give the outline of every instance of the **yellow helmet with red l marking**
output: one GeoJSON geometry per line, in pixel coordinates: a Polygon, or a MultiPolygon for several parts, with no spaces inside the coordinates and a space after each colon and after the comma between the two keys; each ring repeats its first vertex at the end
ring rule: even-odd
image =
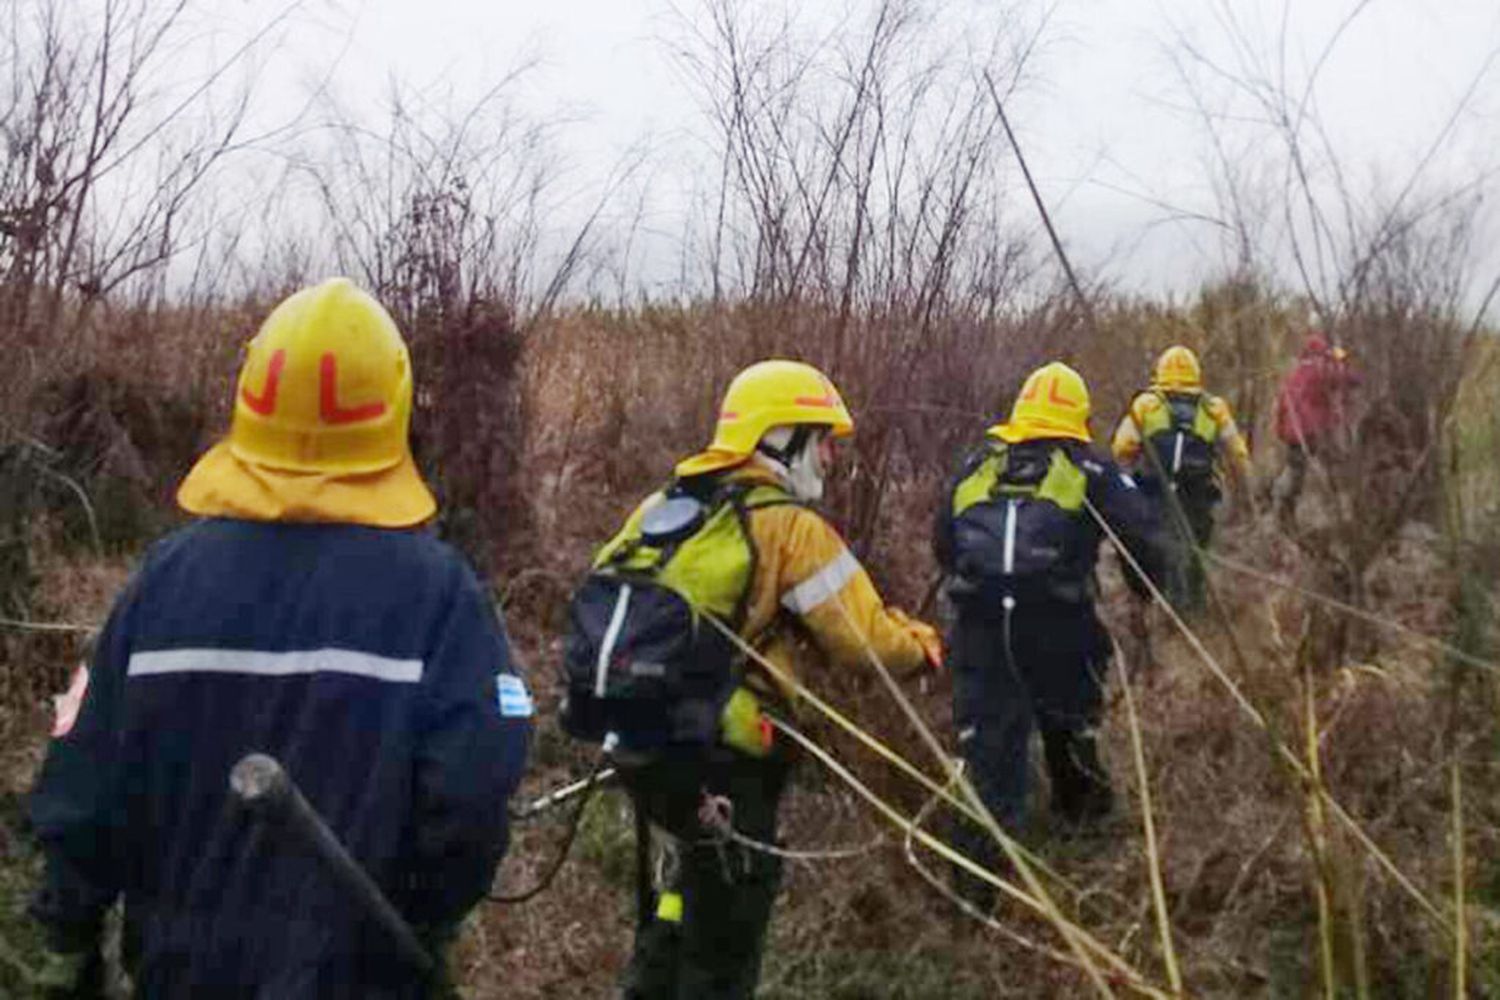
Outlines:
{"type": "Polygon", "coordinates": [[[1201,364],[1193,351],[1186,346],[1174,345],[1162,353],[1157,360],[1153,375],[1153,388],[1170,391],[1175,390],[1188,391],[1201,390],[1202,386],[1201,364]]]}
{"type": "Polygon", "coordinates": [[[201,459],[179,490],[179,504],[193,513],[271,520],[348,521],[386,526],[406,526],[430,518],[436,506],[413,464],[407,437],[414,389],[408,349],[395,323],[378,301],[346,278],[335,278],[295,293],[274,308],[250,342],[238,378],[230,435],[201,459]]]}
{"type": "Polygon", "coordinates": [[[1087,442],[1092,440],[1088,425],[1091,409],[1089,392],[1080,374],[1063,362],[1053,362],[1031,373],[1025,382],[1014,404],[1009,420],[993,430],[1006,443],[1015,444],[1037,439],[1064,438],[1087,442]]]}
{"type": "Polygon", "coordinates": [[[679,476],[691,476],[739,465],[753,454],[765,433],[774,427],[802,425],[826,426],[835,438],[852,434],[855,425],[836,387],[826,375],[809,364],[787,360],[767,360],[748,366],[731,382],[722,402],[713,440],[706,450],[679,463],[676,471],[679,476]]]}

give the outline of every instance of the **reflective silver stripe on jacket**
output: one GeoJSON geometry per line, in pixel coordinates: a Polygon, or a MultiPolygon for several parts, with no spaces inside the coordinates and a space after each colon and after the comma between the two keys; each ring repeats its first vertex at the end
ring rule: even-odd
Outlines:
{"type": "Polygon", "coordinates": [[[195,648],[134,652],[128,661],[127,672],[128,677],[142,677],[202,673],[278,677],[328,673],[351,675],[392,683],[419,683],[422,677],[423,663],[417,659],[397,659],[354,650],[328,647],[317,649],[279,652],[205,648],[195,648]]]}
{"type": "Polygon", "coordinates": [[[787,592],[782,598],[781,604],[789,611],[798,615],[805,615],[837,595],[861,569],[859,562],[847,548],[836,557],[811,576],[787,592]]]}

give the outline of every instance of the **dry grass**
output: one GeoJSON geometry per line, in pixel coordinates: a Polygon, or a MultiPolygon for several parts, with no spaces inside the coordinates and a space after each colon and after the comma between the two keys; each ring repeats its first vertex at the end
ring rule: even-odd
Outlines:
{"type": "MultiPolygon", "coordinates": [[[[1158,641],[1161,668],[1139,691],[1142,734],[1158,819],[1165,897],[1190,996],[1301,995],[1320,983],[1315,883],[1301,831],[1301,800],[1228,697],[1179,639],[1158,641]]],[[[784,352],[797,338],[755,312],[692,311],[568,317],[527,358],[532,427],[525,456],[530,467],[553,470],[542,483],[536,608],[556,607],[567,578],[636,498],[655,486],[675,458],[701,445],[718,389],[737,366],[759,353],[784,352]]],[[[1079,988],[1080,974],[992,937],[952,911],[905,867],[895,841],[868,860],[792,866],[769,948],[763,992],[771,997],[1039,996],[1079,988]]],[[[1444,734],[1448,729],[1441,664],[1412,644],[1381,636],[1366,659],[1341,663],[1314,681],[1323,774],[1331,792],[1431,899],[1443,900],[1451,881],[1444,734]]],[[[599,804],[583,849],[556,892],[521,910],[485,913],[469,945],[476,996],[504,987],[538,997],[564,987],[579,996],[610,996],[631,929],[628,819],[617,800],[599,804]]],[[[859,417],[888,405],[898,416],[872,421],[894,454],[854,450],[854,482],[882,457],[895,469],[871,537],[858,538],[887,593],[910,606],[932,571],[924,539],[935,491],[959,440],[1000,409],[1025,366],[1013,358],[887,399],[859,365],[842,383],[859,417]]],[[[1062,901],[1089,929],[1139,968],[1160,968],[1134,794],[1128,811],[1099,839],[1058,841],[1041,818],[1030,833],[1041,854],[1076,887],[1062,901]]],[[[1364,947],[1360,977],[1378,997],[1441,994],[1451,974],[1447,940],[1347,837],[1334,835],[1329,848],[1345,884],[1338,927],[1358,926],[1364,947]]],[[[1294,664],[1312,620],[1306,600],[1220,573],[1251,668],[1236,680],[1284,726],[1295,727],[1302,704],[1294,664]]],[[[1415,525],[1402,532],[1369,573],[1371,608],[1430,635],[1453,629],[1455,577],[1436,532],[1415,525]]],[[[1135,387],[1145,360],[1183,329],[1159,316],[1122,311],[1109,325],[1131,331],[1112,347],[1079,351],[1076,361],[1094,380],[1102,428],[1135,387]]],[[[804,848],[862,843],[881,831],[829,777],[806,767],[787,813],[788,840],[804,848]]],[[[864,678],[830,675],[814,682],[873,729],[921,761],[888,699],[864,678]]],[[[1285,576],[1308,578],[1307,554],[1268,524],[1241,523],[1224,538],[1225,551],[1285,576]]],[[[1494,873],[1482,862],[1495,822],[1468,817],[1470,886],[1492,885],[1487,901],[1471,898],[1473,956],[1494,950],[1494,873]]],[[[1201,345],[1230,372],[1231,395],[1253,396],[1267,360],[1233,355],[1237,330],[1210,325],[1201,345]]],[[[915,813],[926,795],[894,779],[847,741],[822,733],[841,756],[915,813]]],[[[1109,721],[1109,757],[1117,782],[1134,792],[1126,730],[1117,704],[1109,721]]],[[[533,781],[538,788],[581,769],[576,753],[553,747],[533,781]]],[[[942,680],[916,697],[924,716],[946,733],[949,694],[942,680]]],[[[1011,926],[1056,945],[1043,921],[1012,912],[1011,926]]],[[[1468,759],[1467,781],[1494,782],[1495,774],[1468,759]]],[[[538,856],[524,843],[507,864],[522,870],[538,856]]],[[[1255,330],[1287,330],[1287,320],[1252,316],[1255,330]]],[[[1203,621],[1212,648],[1231,663],[1225,639],[1203,621]]],[[[1271,410],[1264,398],[1246,423],[1264,428],[1271,410]]],[[[1123,594],[1113,593],[1109,613],[1121,621],[1123,594]]],[[[1351,957],[1341,943],[1338,958],[1352,984],[1351,957]]],[[[1472,981],[1493,984],[1496,971],[1480,969],[1472,981]]]]}

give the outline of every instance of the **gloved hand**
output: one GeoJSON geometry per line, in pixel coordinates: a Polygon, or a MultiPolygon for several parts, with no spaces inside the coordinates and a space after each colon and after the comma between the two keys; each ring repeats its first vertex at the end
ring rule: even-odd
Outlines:
{"type": "Polygon", "coordinates": [[[43,961],[35,980],[39,993],[47,1000],[98,1000],[105,997],[104,964],[98,947],[66,953],[48,950],[43,953],[43,961]]]}
{"type": "Polygon", "coordinates": [[[751,757],[760,758],[768,756],[772,749],[773,737],[770,725],[762,711],[759,699],[748,688],[738,687],[732,694],[721,713],[720,722],[720,737],[725,744],[751,757]]]}
{"type": "Polygon", "coordinates": [[[929,624],[912,618],[899,609],[891,608],[889,612],[890,616],[918,643],[928,664],[936,671],[943,669],[943,651],[941,639],[937,630],[929,624]]]}

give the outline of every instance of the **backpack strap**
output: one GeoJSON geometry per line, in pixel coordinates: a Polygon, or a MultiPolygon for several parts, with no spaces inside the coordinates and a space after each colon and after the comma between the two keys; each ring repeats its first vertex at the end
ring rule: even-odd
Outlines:
{"type": "Polygon", "coordinates": [[[1052,442],[1044,448],[1029,448],[1026,443],[1008,447],[997,455],[1001,464],[997,469],[994,483],[991,489],[990,500],[1027,499],[1036,497],[1050,474],[1055,455],[1061,450],[1065,451],[1058,442],[1052,442]],[[1022,451],[1017,462],[1017,450],[1022,451]]]}
{"type": "Polygon", "coordinates": [[[983,444],[975,447],[968,452],[948,492],[948,516],[958,517],[971,507],[979,503],[992,502],[998,497],[998,481],[1005,455],[1009,446],[992,438],[987,438],[983,444]]]}
{"type": "Polygon", "coordinates": [[[750,568],[747,585],[738,600],[731,627],[737,632],[741,629],[747,616],[749,595],[760,568],[760,556],[750,525],[750,512],[785,506],[812,509],[812,505],[795,497],[778,486],[730,482],[720,489],[723,501],[730,504],[734,512],[744,541],[750,553],[750,568]],[[748,498],[752,493],[762,489],[774,491],[775,495],[752,501],[748,498]]]}
{"type": "Polygon", "coordinates": [[[759,570],[760,560],[758,549],[750,531],[746,498],[751,488],[744,483],[730,483],[722,490],[723,502],[727,502],[732,508],[742,537],[750,555],[749,568],[745,585],[737,599],[730,626],[738,635],[742,628],[748,611],[748,599],[759,570]]]}

